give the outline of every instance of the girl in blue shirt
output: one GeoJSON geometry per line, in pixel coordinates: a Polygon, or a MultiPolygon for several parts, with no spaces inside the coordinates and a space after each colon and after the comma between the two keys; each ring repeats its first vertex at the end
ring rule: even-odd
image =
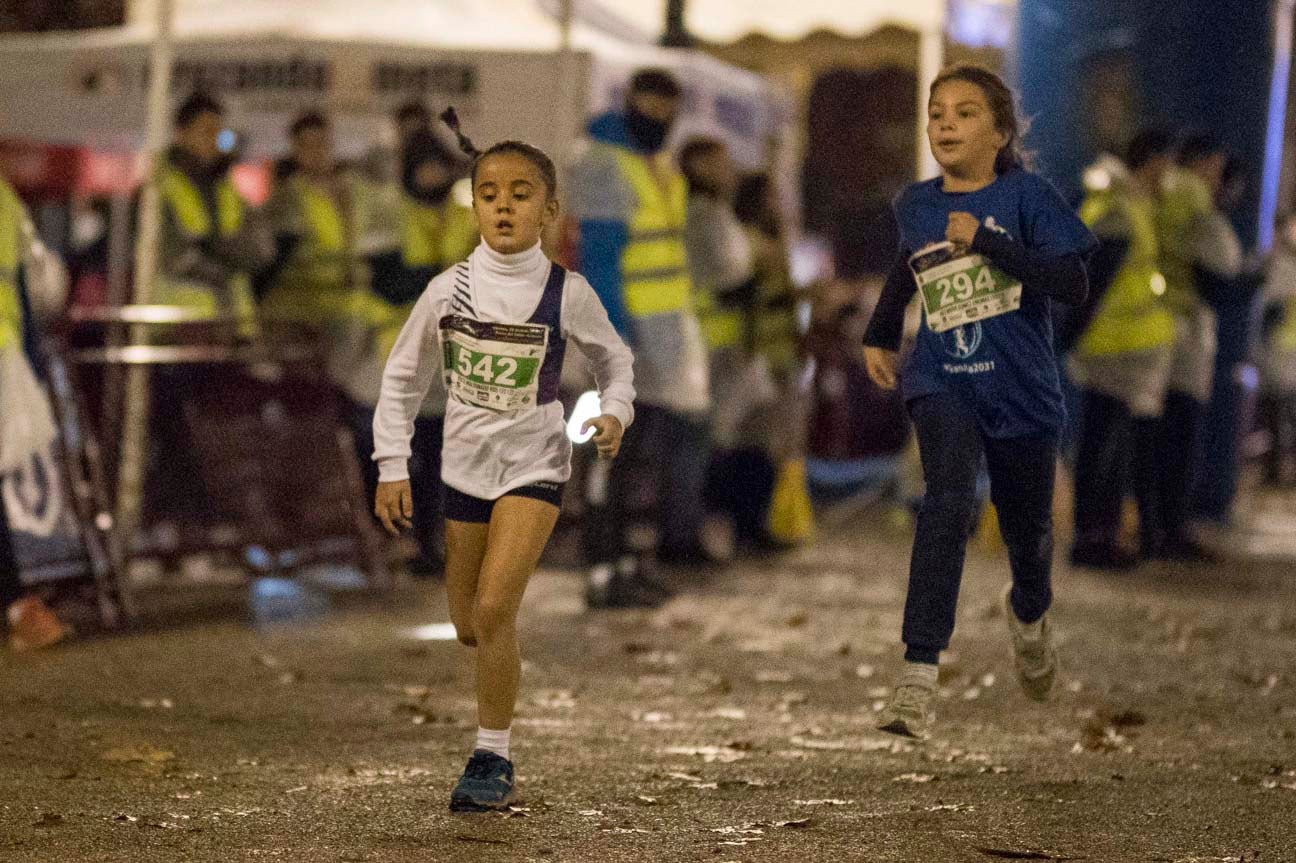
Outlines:
{"type": "Polygon", "coordinates": [[[1065,415],[1052,344],[1051,302],[1078,303],[1088,290],[1083,258],[1095,240],[1048,182],[1025,168],[1013,95],[999,77],[980,67],[961,65],[946,69],[931,86],[927,134],[942,175],[908,187],[894,202],[903,247],[864,339],[864,359],[871,378],[883,388],[894,388],[899,378],[918,439],[926,490],[917,523],[904,616],[905,669],[881,720],[882,731],[923,738],[930,727],[939,656],[952,635],[966,546],[976,515],[976,479],[984,456],[1013,578],[1003,596],[1020,684],[1031,698],[1046,700],[1056,677],[1057,659],[1045,613],[1051,604],[1052,497],[1058,435],[1065,415]],[[921,289],[924,312],[916,346],[901,372],[898,352],[906,304],[921,289]]]}

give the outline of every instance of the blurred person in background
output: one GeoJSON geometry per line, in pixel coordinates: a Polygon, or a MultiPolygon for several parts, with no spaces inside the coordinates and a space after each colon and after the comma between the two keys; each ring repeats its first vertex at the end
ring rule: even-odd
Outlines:
{"type": "Polygon", "coordinates": [[[1263,424],[1270,434],[1271,442],[1265,464],[1265,479],[1272,484],[1291,483],[1296,477],[1296,216],[1288,215],[1281,221],[1273,252],[1268,265],[1263,295],[1261,416],[1263,424]]]}
{"type": "MultiPolygon", "coordinates": [[[[232,157],[220,147],[226,111],[219,101],[198,92],[185,100],[176,111],[174,142],[157,167],[156,180],[161,211],[156,278],[148,301],[237,321],[238,336],[250,336],[255,328],[253,277],[274,260],[273,240],[262,219],[248,207],[231,180],[232,157]]],[[[198,539],[213,517],[205,494],[194,494],[194,479],[202,474],[193,442],[186,428],[183,408],[198,387],[201,373],[193,366],[161,366],[154,375],[151,437],[145,496],[155,523],[172,521],[180,538],[198,539]]]]}
{"type": "Polygon", "coordinates": [[[409,101],[398,107],[393,117],[396,127],[398,141],[402,147],[414,134],[432,133],[433,129],[432,113],[424,103],[417,101],[409,101]]]}
{"type": "Polygon", "coordinates": [[[175,140],[159,167],[157,179],[162,210],[157,281],[151,298],[153,302],[180,306],[199,311],[250,318],[254,307],[249,278],[272,261],[273,247],[263,224],[254,218],[230,178],[231,158],[220,148],[219,137],[223,131],[225,111],[221,103],[208,96],[197,93],[184,101],[175,114],[175,140]]]}
{"type": "Polygon", "coordinates": [[[784,381],[798,363],[800,336],[797,320],[797,303],[802,297],[791,278],[788,240],[779,209],[774,182],[769,172],[755,172],[744,176],[738,184],[734,200],[734,210],[751,246],[754,271],[754,299],[748,308],[747,334],[752,350],[766,359],[776,380],[784,381]]]}
{"type": "MultiPolygon", "coordinates": [[[[67,275],[59,260],[38,240],[27,211],[9,183],[0,177],[0,481],[23,465],[33,453],[53,442],[57,432],[46,396],[35,376],[27,354],[34,332],[33,308],[52,316],[61,312],[67,289],[67,275]]],[[[17,651],[49,647],[67,638],[70,632],[43,600],[21,583],[20,564],[13,545],[4,497],[0,494],[0,607],[4,612],[10,646],[17,651]]]]}
{"type": "MultiPolygon", "coordinates": [[[[385,269],[375,283],[376,293],[399,311],[399,326],[403,324],[432,277],[468,257],[478,243],[477,221],[470,206],[456,197],[456,184],[463,179],[465,167],[429,128],[430,119],[414,111],[418,123],[407,122],[407,133],[402,137],[400,218],[401,244],[397,267],[385,269]]],[[[441,452],[446,396],[443,380],[435,379],[415,421],[410,467],[414,508],[414,534],[420,546],[420,556],[410,563],[413,574],[426,576],[442,569],[441,510],[441,452]]],[[[388,330],[382,354],[384,360],[396,333],[388,330]]],[[[367,396],[375,405],[378,391],[371,388],[367,396]]]]}
{"type": "MultiPolygon", "coordinates": [[[[1106,154],[1086,172],[1086,195],[1079,214],[1100,242],[1089,261],[1090,294],[1058,332],[1059,350],[1071,352],[1069,367],[1082,392],[1081,425],[1075,464],[1074,537],[1069,559],[1076,565],[1121,571],[1137,564],[1138,556],[1120,545],[1123,502],[1132,484],[1140,510],[1140,523],[1150,528],[1159,523],[1156,460],[1157,434],[1170,374],[1176,322],[1166,301],[1166,281],[1161,271],[1157,222],[1157,195],[1175,152],[1175,137],[1162,129],[1138,134],[1127,146],[1123,160],[1106,154]]],[[[1155,537],[1146,537],[1143,546],[1155,547],[1155,537]]]]}
{"type": "MultiPolygon", "coordinates": [[[[335,159],[331,122],[323,114],[312,111],[296,117],[289,130],[291,153],[279,161],[280,171],[265,213],[275,235],[276,262],[263,276],[268,286],[259,306],[266,321],[278,319],[304,324],[321,337],[329,379],[348,395],[348,416],[355,436],[368,438],[373,406],[354,399],[352,382],[383,327],[399,326],[393,309],[372,295],[367,260],[360,254],[358,209],[364,194],[359,178],[340,169],[335,159]]],[[[373,473],[368,448],[361,453],[357,443],[357,456],[363,474],[373,473]]],[[[368,478],[374,488],[376,476],[368,478]]]]}
{"type": "Polygon", "coordinates": [[[1149,511],[1160,520],[1140,530],[1144,557],[1194,561],[1210,560],[1211,555],[1190,532],[1190,509],[1199,454],[1202,421],[1213,387],[1217,346],[1217,320],[1213,306],[1234,300],[1227,295],[1242,270],[1242,246],[1229,220],[1216,206],[1229,156],[1221,143],[1208,135],[1191,135],[1181,142],[1176,162],[1165,174],[1157,213],[1162,273],[1166,281],[1166,300],[1176,320],[1170,380],[1155,450],[1157,457],[1152,470],[1159,479],[1155,504],[1149,511]]]}
{"type": "Polygon", "coordinates": [[[729,488],[736,513],[740,548],[753,552],[775,551],[785,547],[784,542],[771,534],[770,508],[780,465],[805,458],[807,416],[810,409],[810,394],[799,379],[803,367],[802,338],[797,319],[797,306],[802,295],[791,279],[788,239],[781,215],[774,182],[768,172],[752,172],[740,178],[734,200],[735,213],[751,246],[754,271],[752,297],[745,307],[744,345],[768,387],[768,397],[758,407],[780,406],[780,410],[750,410],[738,428],[737,463],[720,489],[729,488]]]}
{"type": "Polygon", "coordinates": [[[708,348],[711,387],[715,403],[733,396],[732,390],[741,370],[746,344],[744,329],[745,319],[753,298],[753,256],[750,240],[736,216],[733,203],[737,178],[735,169],[723,142],[714,138],[699,137],[690,140],[679,150],[678,163],[688,187],[687,212],[684,237],[689,271],[694,287],[694,307],[708,348]]]}
{"type": "Polygon", "coordinates": [[[652,605],[666,594],[627,541],[628,513],[636,470],[650,469],[657,479],[658,559],[669,564],[711,564],[715,560],[701,545],[710,399],[706,348],[693,307],[694,299],[685,243],[687,185],[664,148],[680,109],[682,90],[672,74],[662,69],[644,69],[632,76],[623,109],[594,118],[589,127],[589,146],[571,170],[571,209],[580,229],[579,267],[600,297],[614,326],[634,351],[638,418],[625,437],[622,455],[605,474],[596,470],[591,487],[606,486],[590,496],[592,506],[585,520],[585,549],[591,565],[586,597],[590,608],[652,605]]]}
{"type": "MultiPolygon", "coordinates": [[[[464,165],[430,128],[430,115],[420,103],[409,103],[396,116],[399,147],[390,176],[372,172],[361,185],[357,213],[359,246],[370,273],[370,299],[389,310],[386,320],[344,383],[351,403],[350,418],[368,492],[372,497],[378,480],[377,466],[372,462],[374,410],[380,393],[382,369],[393,344],[415,303],[433,276],[467,257],[479,241],[472,208],[456,199],[454,187],[463,177],[464,165]]],[[[409,467],[414,504],[413,535],[418,545],[418,555],[408,563],[411,573],[422,578],[442,572],[444,557],[441,524],[441,451],[446,395],[440,376],[433,380],[416,420],[409,467]]]]}
{"type": "Polygon", "coordinates": [[[764,539],[762,519],[772,486],[772,471],[763,470],[767,461],[759,444],[740,434],[745,420],[775,396],[767,366],[754,355],[749,324],[754,323],[755,286],[753,253],[750,237],[738,220],[734,208],[737,174],[723,141],[702,136],[686,142],[677,159],[689,189],[685,239],[690,274],[695,288],[695,307],[707,347],[713,400],[710,431],[710,452],[706,497],[708,506],[733,520],[736,544],[747,547],[764,539]]]}
{"type": "MultiPolygon", "coordinates": [[[[873,501],[900,476],[900,456],[910,438],[910,426],[901,391],[881,388],[869,378],[859,354],[859,347],[899,248],[898,226],[888,203],[877,198],[842,216],[833,236],[834,278],[815,288],[806,349],[815,362],[813,398],[807,432],[807,463],[812,493],[817,501],[830,505],[842,501],[873,501]]],[[[899,354],[908,355],[919,323],[914,319],[900,323],[899,354]]]]}

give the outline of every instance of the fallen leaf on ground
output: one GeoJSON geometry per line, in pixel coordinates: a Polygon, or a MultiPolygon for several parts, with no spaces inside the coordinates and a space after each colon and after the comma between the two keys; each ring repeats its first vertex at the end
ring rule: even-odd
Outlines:
{"type": "Polygon", "coordinates": [[[758,682],[765,683],[788,683],[793,681],[794,677],[792,673],[785,671],[771,670],[765,671],[757,671],[753,678],[758,682]]]}
{"type": "Polygon", "coordinates": [[[461,834],[455,836],[456,840],[471,843],[498,845],[507,845],[510,843],[507,840],[478,837],[461,834]]]}
{"type": "Polygon", "coordinates": [[[174,702],[169,698],[163,698],[159,699],[142,699],[136,705],[144,709],[174,709],[174,702]]]}
{"type": "Polygon", "coordinates": [[[737,778],[719,780],[716,785],[721,788],[727,788],[746,787],[753,788],[776,787],[778,783],[759,779],[737,778]]]}
{"type": "Polygon", "coordinates": [[[637,721],[652,724],[670,722],[675,718],[669,713],[660,711],[649,711],[636,716],[637,721]]]}
{"type": "Polygon", "coordinates": [[[740,708],[734,707],[719,707],[699,715],[703,718],[715,718],[739,721],[746,719],[746,711],[740,708]]]}
{"type": "Polygon", "coordinates": [[[1049,852],[1029,849],[997,848],[983,847],[978,846],[975,850],[988,856],[1001,859],[1030,860],[1069,861],[1088,859],[1083,857],[1057,855],[1049,852]]]}
{"type": "Polygon", "coordinates": [[[137,746],[117,747],[110,749],[101,755],[102,759],[110,762],[160,764],[175,758],[175,753],[167,750],[162,750],[145,744],[137,746]]]}
{"type": "Polygon", "coordinates": [[[735,749],[730,746],[676,746],[663,749],[664,754],[701,756],[708,763],[714,762],[729,763],[740,760],[746,757],[745,752],[735,749]]]}
{"type": "Polygon", "coordinates": [[[814,825],[814,818],[806,818],[781,821],[774,822],[773,826],[780,828],[803,829],[814,825]]]}

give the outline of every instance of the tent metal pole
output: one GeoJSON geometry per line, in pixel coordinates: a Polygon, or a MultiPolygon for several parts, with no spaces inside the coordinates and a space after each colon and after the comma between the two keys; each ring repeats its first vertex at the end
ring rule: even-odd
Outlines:
{"type": "Polygon", "coordinates": [[[926,132],[926,115],[929,86],[939,73],[944,61],[944,28],[943,21],[920,31],[917,76],[917,108],[915,165],[917,181],[935,176],[939,169],[928,143],[926,132]]]}
{"type": "MultiPolygon", "coordinates": [[[[173,62],[173,36],[175,0],[157,0],[155,35],[151,50],[143,181],[136,248],[132,298],[135,303],[150,303],[156,274],[161,215],[155,168],[169,137],[169,93],[173,62]]],[[[141,510],[147,447],[150,401],[148,368],[133,367],[127,371],[123,397],[112,549],[114,561],[120,566],[126,566],[141,510]]],[[[137,345],[146,342],[146,327],[136,325],[131,328],[130,343],[137,345]]]]}

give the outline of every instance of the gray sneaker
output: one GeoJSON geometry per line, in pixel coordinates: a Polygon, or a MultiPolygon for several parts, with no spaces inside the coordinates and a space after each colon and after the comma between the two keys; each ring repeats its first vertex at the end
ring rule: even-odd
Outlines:
{"type": "Polygon", "coordinates": [[[1002,601],[1012,640],[1018,680],[1023,690],[1032,700],[1047,701],[1057,677],[1058,659],[1047,614],[1041,620],[1041,636],[1030,640],[1024,637],[1024,624],[1017,618],[1010,601],[1011,583],[1003,590],[1002,601]]]}
{"type": "Polygon", "coordinates": [[[935,687],[906,677],[896,687],[889,702],[880,715],[878,729],[893,734],[920,740],[927,739],[934,714],[930,706],[935,694],[935,687]]]}

